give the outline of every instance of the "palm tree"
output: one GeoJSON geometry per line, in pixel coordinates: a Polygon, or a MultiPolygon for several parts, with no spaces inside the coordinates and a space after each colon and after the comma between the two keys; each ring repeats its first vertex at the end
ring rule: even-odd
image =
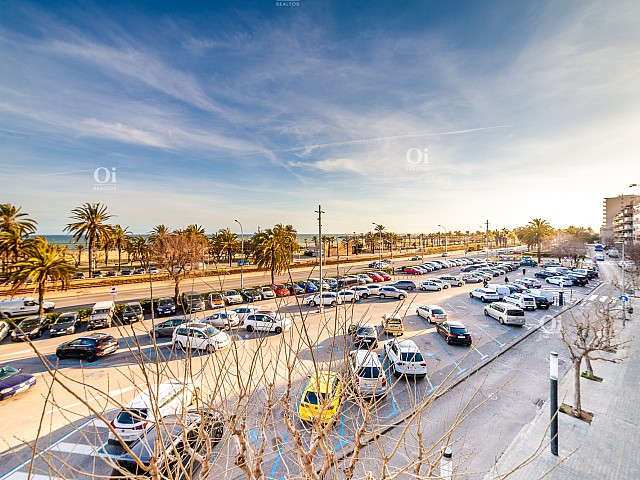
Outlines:
{"type": "Polygon", "coordinates": [[[129,250],[133,261],[140,261],[140,266],[144,267],[147,262],[149,254],[150,248],[146,238],[142,236],[134,236],[129,242],[129,250]]]}
{"type": "Polygon", "coordinates": [[[284,272],[289,267],[294,251],[298,248],[296,240],[296,230],[290,225],[285,226],[281,224],[277,224],[272,229],[268,229],[254,234],[251,240],[253,247],[253,253],[257,266],[268,268],[271,273],[271,282],[275,284],[275,275],[284,272]]]}
{"type": "Polygon", "coordinates": [[[351,241],[349,236],[348,235],[344,237],[341,242],[343,247],[345,248],[346,254],[347,259],[348,259],[349,253],[349,249],[351,241]]]}
{"type": "Polygon", "coordinates": [[[118,223],[112,229],[111,235],[113,247],[117,249],[118,253],[118,271],[122,270],[121,269],[121,256],[122,250],[126,250],[126,248],[130,240],[129,236],[131,233],[127,227],[122,228],[118,223]]]}
{"type": "Polygon", "coordinates": [[[71,219],[76,221],[67,225],[64,230],[72,233],[74,241],[78,242],[81,238],[88,242],[89,268],[89,276],[91,279],[93,268],[93,252],[97,242],[100,242],[104,236],[108,234],[109,228],[106,222],[111,216],[107,211],[107,206],[99,203],[91,204],[87,202],[83,206],[73,209],[71,219]]]}
{"type": "Polygon", "coordinates": [[[78,256],[76,262],[76,268],[78,268],[81,263],[82,253],[85,247],[83,244],[79,243],[78,242],[75,246],[78,252],[78,256]]]}
{"type": "Polygon", "coordinates": [[[44,315],[44,298],[47,288],[47,281],[60,282],[63,289],[68,287],[72,274],[75,270],[74,266],[67,261],[64,254],[65,247],[49,244],[47,240],[42,237],[37,237],[24,248],[24,259],[14,264],[9,272],[7,280],[12,286],[12,293],[31,279],[36,282],[38,287],[39,315],[44,315]]]}
{"type": "Polygon", "coordinates": [[[31,241],[17,225],[13,225],[5,230],[0,231],[0,249],[3,259],[3,264],[2,271],[6,271],[6,266],[12,262],[16,262],[21,256],[24,249],[31,241]]]}
{"type": "Polygon", "coordinates": [[[529,222],[526,227],[525,235],[531,242],[527,241],[527,244],[533,244],[537,245],[537,252],[538,264],[541,260],[541,254],[542,242],[547,238],[553,234],[553,229],[548,221],[539,218],[535,218],[529,222]]]}
{"type": "Polygon", "coordinates": [[[113,227],[108,225],[107,224],[107,228],[99,243],[101,248],[104,250],[105,260],[105,267],[109,266],[108,265],[108,261],[109,251],[114,248],[113,233],[113,227]]]}
{"type": "Polygon", "coordinates": [[[15,227],[17,227],[23,234],[28,235],[35,232],[37,223],[35,220],[28,218],[28,213],[21,213],[21,207],[16,207],[13,205],[6,203],[4,204],[0,204],[0,231],[5,231],[15,227]]]}
{"type": "Polygon", "coordinates": [[[228,260],[229,266],[231,266],[235,254],[240,248],[240,243],[236,234],[231,232],[229,228],[221,229],[216,233],[212,235],[213,248],[215,252],[219,252],[219,254],[225,253],[228,260]]]}

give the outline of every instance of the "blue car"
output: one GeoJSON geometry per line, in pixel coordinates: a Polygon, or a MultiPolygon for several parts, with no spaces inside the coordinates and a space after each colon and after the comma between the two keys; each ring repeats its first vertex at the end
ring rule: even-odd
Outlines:
{"type": "Polygon", "coordinates": [[[176,311],[176,307],[173,299],[169,297],[163,297],[157,300],[157,311],[159,316],[168,315],[174,315],[176,311]]]}
{"type": "Polygon", "coordinates": [[[318,287],[314,284],[311,282],[301,281],[297,284],[301,287],[305,289],[305,293],[315,293],[318,291],[318,287]]]}
{"type": "Polygon", "coordinates": [[[0,400],[2,400],[23,392],[33,387],[36,383],[36,377],[30,374],[22,373],[21,369],[17,369],[11,366],[5,365],[0,365],[0,400]]]}

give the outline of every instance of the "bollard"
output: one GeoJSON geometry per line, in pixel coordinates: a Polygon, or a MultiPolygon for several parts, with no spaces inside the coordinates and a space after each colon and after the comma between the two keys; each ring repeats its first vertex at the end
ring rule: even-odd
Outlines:
{"type": "Polygon", "coordinates": [[[452,480],[452,474],[453,470],[452,465],[452,450],[448,447],[442,447],[442,455],[440,465],[440,478],[444,480],[452,480]]]}
{"type": "Polygon", "coordinates": [[[563,306],[564,304],[564,292],[560,291],[562,292],[559,292],[558,297],[559,306],[563,306]]]}

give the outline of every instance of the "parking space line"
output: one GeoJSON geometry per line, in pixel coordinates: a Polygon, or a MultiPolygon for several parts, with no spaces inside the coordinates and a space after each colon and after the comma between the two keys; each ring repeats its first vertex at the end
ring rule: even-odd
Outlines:
{"type": "Polygon", "coordinates": [[[273,479],[278,467],[282,457],[282,453],[288,439],[289,435],[287,433],[283,439],[279,449],[278,454],[275,460],[273,467],[269,476],[270,479],[273,479]]]}
{"type": "Polygon", "coordinates": [[[83,455],[93,456],[97,455],[97,449],[93,446],[79,443],[61,442],[51,448],[51,451],[83,455]]]}
{"type": "Polygon", "coordinates": [[[453,356],[448,350],[445,345],[440,339],[438,334],[436,334],[435,337],[437,341],[452,361],[456,367],[458,371],[459,374],[465,373],[466,369],[461,367],[460,366],[458,362],[457,362],[453,356]]]}
{"type": "Polygon", "coordinates": [[[487,355],[484,354],[472,344],[471,346],[473,350],[474,350],[480,355],[482,359],[487,358],[487,355]]]}
{"type": "Polygon", "coordinates": [[[492,339],[501,347],[503,347],[505,344],[502,343],[489,333],[480,326],[476,324],[475,326],[487,335],[492,339]]]}
{"type": "Polygon", "coordinates": [[[588,299],[588,301],[593,301],[598,298],[598,295],[596,294],[592,294],[588,299]]]}

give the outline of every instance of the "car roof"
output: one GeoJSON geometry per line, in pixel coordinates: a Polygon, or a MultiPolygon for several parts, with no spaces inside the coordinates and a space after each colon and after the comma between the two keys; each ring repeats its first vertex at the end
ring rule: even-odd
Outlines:
{"type": "Polygon", "coordinates": [[[450,327],[453,327],[466,328],[464,324],[458,321],[449,321],[447,322],[450,327]]]}
{"type": "Polygon", "coordinates": [[[341,375],[334,371],[320,370],[311,375],[310,376],[305,391],[313,391],[317,392],[326,393],[332,390],[331,386],[332,380],[336,378],[341,379],[341,375]]]}
{"type": "Polygon", "coordinates": [[[421,306],[426,307],[430,309],[438,308],[444,310],[444,308],[436,304],[426,304],[421,306]]]}
{"type": "Polygon", "coordinates": [[[406,351],[416,352],[420,351],[416,343],[412,340],[407,339],[405,340],[395,342],[401,351],[406,351]]]}

